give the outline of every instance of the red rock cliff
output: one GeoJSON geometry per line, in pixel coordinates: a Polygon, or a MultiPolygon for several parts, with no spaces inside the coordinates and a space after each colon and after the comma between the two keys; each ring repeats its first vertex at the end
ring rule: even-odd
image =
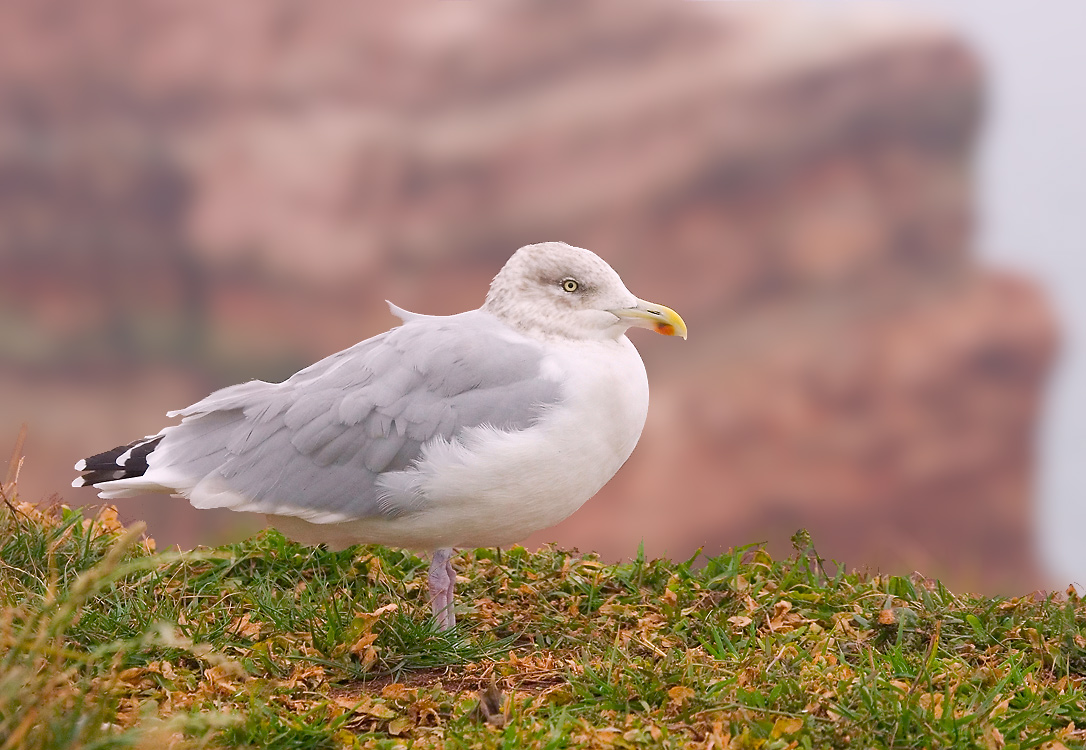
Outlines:
{"type": "MultiPolygon", "coordinates": [[[[60,319],[66,331],[149,314],[200,319],[182,340],[194,352],[200,334],[317,357],[377,331],[387,323],[381,299],[433,313],[477,306],[490,276],[519,244],[555,238],[591,248],[610,260],[637,294],[677,307],[691,324],[689,344],[638,339],[653,381],[652,411],[641,445],[619,477],[573,519],[535,538],[628,557],[643,538],[649,554],[682,556],[765,539],[782,552],[796,528],[810,528],[821,553],[850,565],[939,574],[958,584],[1017,588],[1038,583],[1032,514],[1033,434],[1056,337],[1044,296],[1026,280],[983,267],[974,251],[972,152],[982,111],[983,77],[970,50],[947,29],[885,6],[600,2],[436,3],[357,6],[197,0],[181,4],[75,5],[26,0],[0,7],[0,74],[8,94],[0,105],[0,186],[10,198],[0,209],[4,295],[45,330],[60,319]]],[[[50,437],[48,420],[38,441],[53,483],[28,475],[28,487],[60,487],[74,439],[50,437]]],[[[155,404],[146,385],[133,421],[150,431],[174,402],[155,404]]],[[[141,327],[113,326],[138,353],[141,327]]],[[[188,512],[155,499],[142,515],[188,512]]],[[[101,447],[90,414],[86,449],[101,447]]]]}

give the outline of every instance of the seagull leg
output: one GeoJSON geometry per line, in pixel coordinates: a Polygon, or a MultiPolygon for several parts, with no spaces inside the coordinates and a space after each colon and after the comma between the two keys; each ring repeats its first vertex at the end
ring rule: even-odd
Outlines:
{"type": "Polygon", "coordinates": [[[454,627],[456,622],[454,610],[455,604],[455,593],[456,571],[451,561],[452,553],[450,549],[450,555],[445,566],[448,579],[447,595],[448,599],[448,622],[450,628],[454,627]]]}
{"type": "Polygon", "coordinates": [[[428,575],[429,591],[433,614],[440,630],[449,630],[455,626],[454,603],[455,580],[456,574],[451,562],[453,552],[452,548],[442,548],[434,551],[428,575]]]}

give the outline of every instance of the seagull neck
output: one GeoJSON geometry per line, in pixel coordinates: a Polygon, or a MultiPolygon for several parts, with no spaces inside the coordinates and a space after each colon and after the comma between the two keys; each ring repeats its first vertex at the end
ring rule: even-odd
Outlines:
{"type": "Polygon", "coordinates": [[[584,327],[582,322],[558,316],[540,318],[508,311],[493,312],[484,305],[481,311],[489,314],[517,334],[542,342],[615,342],[622,338],[625,331],[625,326],[615,326],[604,328],[584,327]]]}
{"type": "Polygon", "coordinates": [[[552,340],[556,338],[564,337],[561,328],[556,321],[544,318],[540,319],[524,314],[519,314],[517,310],[491,306],[484,304],[481,311],[489,314],[514,331],[518,333],[540,341],[552,340]]]}

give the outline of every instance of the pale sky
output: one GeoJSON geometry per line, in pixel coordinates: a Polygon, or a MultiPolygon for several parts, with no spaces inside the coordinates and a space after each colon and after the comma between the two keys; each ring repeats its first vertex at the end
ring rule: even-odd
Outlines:
{"type": "Polygon", "coordinates": [[[982,52],[990,73],[990,112],[981,154],[979,194],[983,229],[977,247],[991,262],[1024,270],[1047,286],[1061,319],[1063,347],[1043,426],[1039,483],[1040,551],[1059,582],[1086,584],[1086,310],[1086,44],[1086,4],[1078,0],[1047,0],[1043,4],[1000,0],[911,0],[907,5],[924,8],[953,21],[982,52]]]}
{"type": "MultiPolygon", "coordinates": [[[[1062,348],[1042,423],[1037,484],[1039,551],[1057,586],[1075,582],[1080,591],[1086,589],[1086,40],[1086,3],[1081,0],[1046,0],[1041,4],[1015,0],[899,0],[896,4],[949,20],[980,51],[988,69],[989,107],[978,167],[978,203],[981,215],[981,234],[976,243],[979,253],[992,265],[1016,268],[1036,279],[1048,290],[1062,327],[1062,348]]],[[[861,4],[860,0],[837,0],[838,4],[861,4]]]]}

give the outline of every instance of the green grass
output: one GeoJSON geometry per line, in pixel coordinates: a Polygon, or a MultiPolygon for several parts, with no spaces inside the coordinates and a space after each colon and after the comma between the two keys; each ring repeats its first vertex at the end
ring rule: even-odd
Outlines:
{"type": "Polygon", "coordinates": [[[999,599],[953,594],[934,580],[825,571],[802,534],[792,558],[775,561],[757,547],[684,563],[643,560],[617,566],[554,549],[465,552],[459,556],[458,627],[452,634],[434,632],[425,595],[425,561],[405,552],[368,546],[335,552],[299,546],[270,531],[239,544],[187,554],[154,552],[108,510],[89,520],[74,510],[0,507],[0,748],[238,747],[317,748],[394,747],[732,747],[736,748],[891,747],[1057,748],[1082,746],[1086,724],[1086,604],[1064,593],[999,599]]]}

